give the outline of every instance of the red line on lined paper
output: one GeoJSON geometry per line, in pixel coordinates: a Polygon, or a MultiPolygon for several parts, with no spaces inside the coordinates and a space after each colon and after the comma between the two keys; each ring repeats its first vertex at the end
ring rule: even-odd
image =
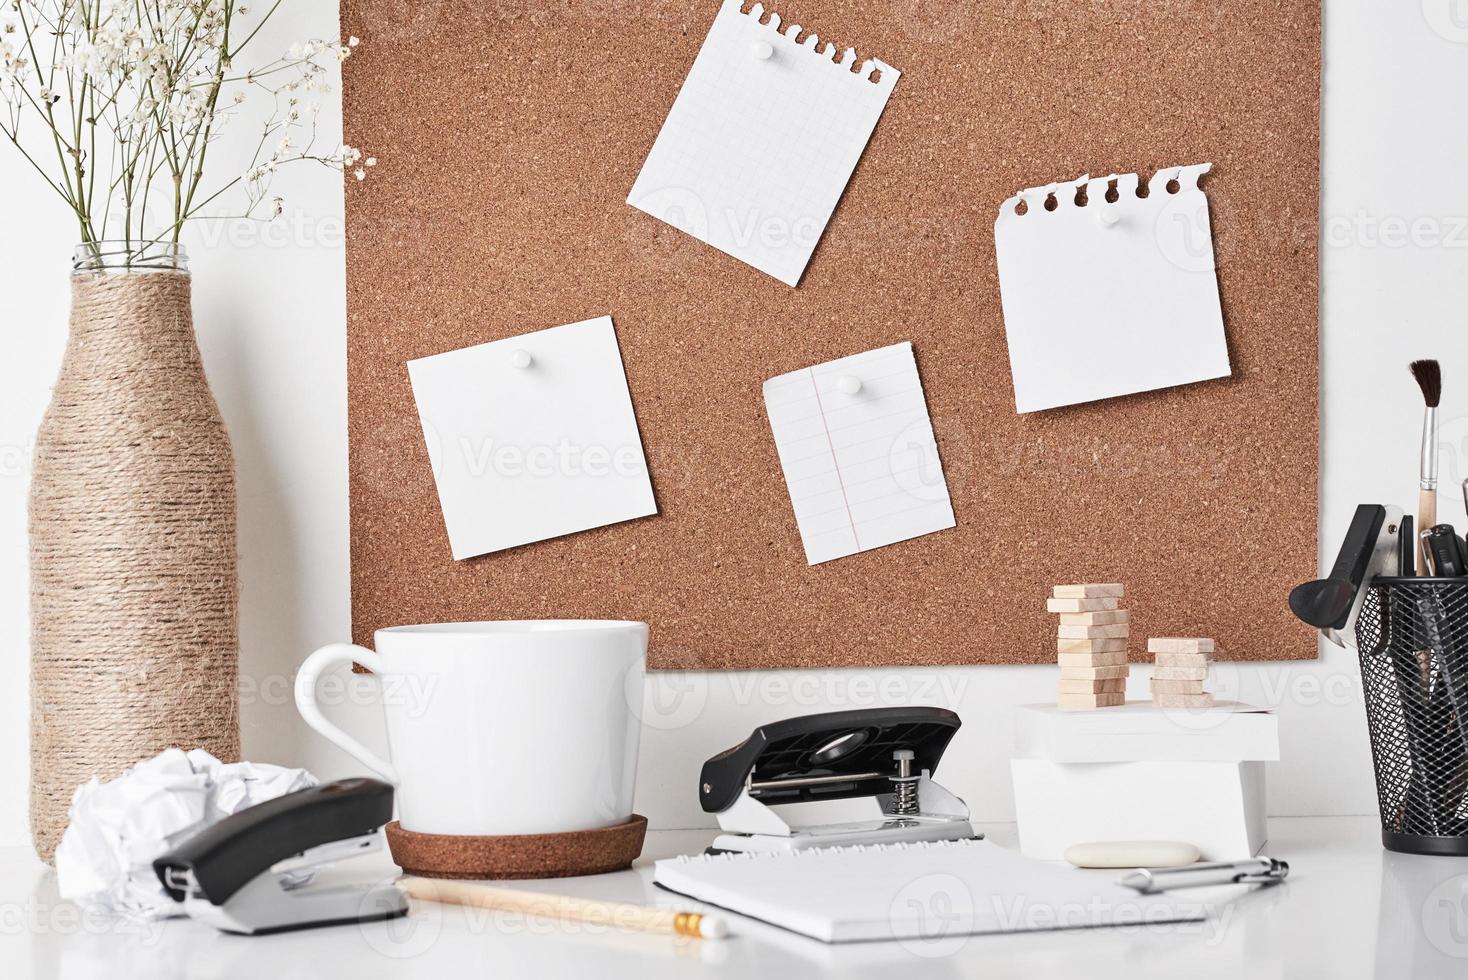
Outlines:
{"type": "Polygon", "coordinates": [[[847,512],[854,543],[859,552],[861,547],[842,476],[827,422],[813,369],[809,369],[810,377],[822,423],[830,449],[833,466],[847,512]]]}

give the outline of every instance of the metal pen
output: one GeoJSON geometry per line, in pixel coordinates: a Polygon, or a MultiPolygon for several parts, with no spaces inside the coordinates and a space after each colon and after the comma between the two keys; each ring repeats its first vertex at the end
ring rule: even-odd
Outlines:
{"type": "Polygon", "coordinates": [[[1265,857],[1241,861],[1202,863],[1173,868],[1151,869],[1138,869],[1122,877],[1118,883],[1144,894],[1149,894],[1176,889],[1235,883],[1262,884],[1275,884],[1283,880],[1290,871],[1287,862],[1265,857]]]}

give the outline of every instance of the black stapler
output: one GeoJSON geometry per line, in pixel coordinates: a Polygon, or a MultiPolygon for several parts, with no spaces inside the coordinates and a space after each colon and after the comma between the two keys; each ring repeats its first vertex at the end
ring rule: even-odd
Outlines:
{"type": "Polygon", "coordinates": [[[934,707],[894,707],[818,714],[775,722],[756,729],[746,741],[706,761],[700,774],[699,799],[705,812],[715,813],[724,833],[715,840],[709,852],[783,852],[825,847],[976,838],[965,803],[931,779],[943,752],[962,722],[954,712],[934,707]],[[816,813],[777,812],[777,807],[854,799],[868,800],[871,814],[863,819],[822,824],[806,819],[816,813]]]}
{"type": "Polygon", "coordinates": [[[391,884],[286,887],[288,876],[308,868],[376,851],[382,846],[381,827],[392,818],[393,786],[377,780],[355,777],[302,790],[247,808],[206,828],[154,862],[154,869],[167,892],[191,917],[231,933],[260,934],[329,925],[395,918],[407,914],[405,895],[391,884]]]}

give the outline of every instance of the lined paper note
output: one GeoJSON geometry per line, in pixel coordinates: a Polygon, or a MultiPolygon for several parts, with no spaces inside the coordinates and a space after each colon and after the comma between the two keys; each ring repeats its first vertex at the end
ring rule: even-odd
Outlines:
{"type": "Polygon", "coordinates": [[[911,342],[905,342],[774,377],[763,385],[766,407],[808,563],[812,565],[953,527],[955,522],[911,342]]]}

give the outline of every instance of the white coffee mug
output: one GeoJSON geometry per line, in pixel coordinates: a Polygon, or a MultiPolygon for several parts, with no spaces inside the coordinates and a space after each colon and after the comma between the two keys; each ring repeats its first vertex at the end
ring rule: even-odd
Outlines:
{"type": "Polygon", "coordinates": [[[396,786],[400,822],[407,831],[451,835],[519,835],[588,830],[619,825],[631,818],[638,751],[644,666],[649,630],[644,623],[619,621],[540,620],[397,626],[375,631],[376,652],[351,644],[327,645],[306,659],[297,676],[295,695],[299,713],[312,728],[396,786]],[[383,759],[324,718],[316,703],[316,681],[326,669],[356,660],[377,675],[392,762],[383,759]]]}

